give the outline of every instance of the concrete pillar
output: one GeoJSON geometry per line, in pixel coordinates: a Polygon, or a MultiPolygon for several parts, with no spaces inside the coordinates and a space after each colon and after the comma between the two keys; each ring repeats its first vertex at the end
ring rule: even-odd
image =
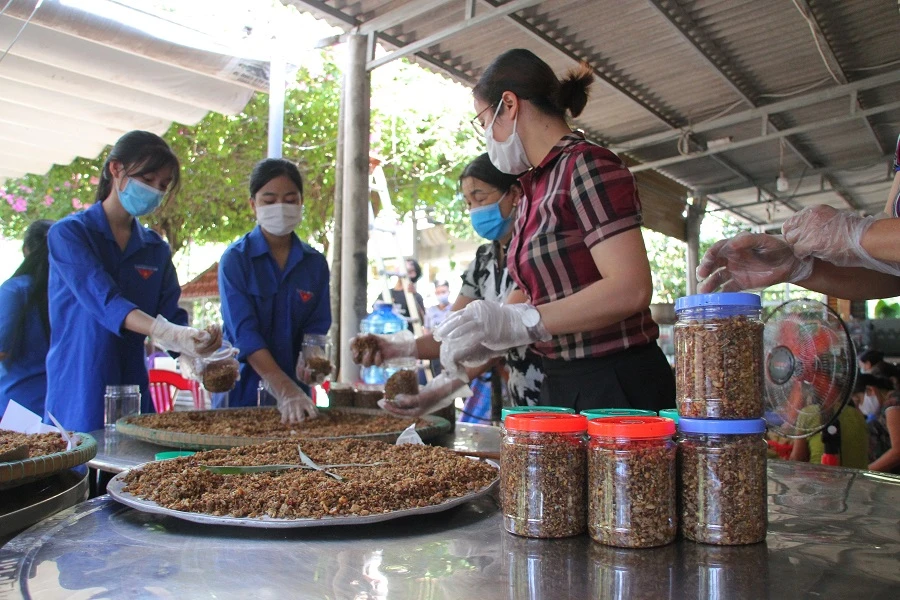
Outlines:
{"type": "Polygon", "coordinates": [[[359,369],[353,362],[348,340],[358,331],[359,322],[368,312],[366,293],[368,266],[367,248],[368,236],[370,103],[370,78],[366,69],[367,39],[365,35],[350,35],[348,41],[348,64],[345,73],[345,89],[342,98],[344,105],[343,141],[342,234],[340,273],[341,283],[340,312],[340,381],[353,382],[358,379],[359,369]]]}
{"type": "Polygon", "coordinates": [[[345,103],[343,97],[346,90],[346,78],[342,78],[341,89],[341,97],[339,109],[336,151],[334,196],[333,211],[333,233],[331,247],[331,254],[330,305],[332,317],[332,326],[329,334],[332,341],[331,354],[330,359],[335,367],[335,373],[340,373],[341,362],[340,358],[341,278],[343,227],[343,191],[344,119],[345,103]]]}
{"type": "Polygon", "coordinates": [[[686,219],[687,261],[687,271],[686,275],[687,289],[687,294],[692,295],[697,293],[697,283],[696,270],[700,260],[699,249],[699,243],[700,227],[705,214],[707,201],[706,196],[702,195],[695,195],[692,204],[688,205],[688,211],[686,219]]]}
{"type": "Polygon", "coordinates": [[[268,154],[268,158],[282,158],[285,96],[285,60],[276,50],[270,62],[269,87],[268,154]]]}

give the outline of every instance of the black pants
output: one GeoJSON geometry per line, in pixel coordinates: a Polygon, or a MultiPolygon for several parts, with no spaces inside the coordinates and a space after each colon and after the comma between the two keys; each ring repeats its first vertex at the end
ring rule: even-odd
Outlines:
{"type": "Polygon", "coordinates": [[[635,347],[604,357],[569,360],[544,358],[543,363],[545,375],[541,390],[540,405],[573,408],[577,411],[599,408],[631,408],[657,411],[663,409],[675,407],[675,381],[673,372],[659,346],[653,342],[646,345],[635,347]]]}

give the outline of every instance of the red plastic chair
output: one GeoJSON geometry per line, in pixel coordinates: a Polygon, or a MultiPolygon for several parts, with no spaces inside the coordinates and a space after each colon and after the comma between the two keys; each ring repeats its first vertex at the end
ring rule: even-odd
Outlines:
{"type": "Polygon", "coordinates": [[[194,402],[194,409],[205,409],[205,392],[198,381],[187,379],[173,371],[157,369],[148,370],[149,378],[149,387],[152,401],[156,412],[160,413],[172,411],[174,407],[175,398],[179,390],[191,391],[194,402]]]}

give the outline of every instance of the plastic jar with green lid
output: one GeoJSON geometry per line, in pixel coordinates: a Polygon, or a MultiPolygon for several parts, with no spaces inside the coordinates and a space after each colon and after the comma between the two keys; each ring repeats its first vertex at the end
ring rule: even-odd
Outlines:
{"type": "Polygon", "coordinates": [[[579,413],[589,419],[630,416],[657,416],[657,413],[651,410],[620,408],[604,408],[602,409],[591,409],[583,410],[579,413]]]}
{"type": "Polygon", "coordinates": [[[505,421],[505,433],[501,448],[501,505],[505,530],[511,533],[534,538],[558,538],[580,534],[586,529],[586,439],[587,419],[580,415],[557,413],[523,413],[508,415],[505,421]]]}
{"type": "Polygon", "coordinates": [[[764,325],[761,320],[761,301],[759,295],[747,293],[715,293],[683,297],[676,300],[675,309],[678,319],[674,327],[676,387],[676,400],[682,418],[732,419],[750,419],[763,417],[763,339],[764,325]]]}
{"type": "Polygon", "coordinates": [[[677,533],[676,485],[676,446],[674,441],[675,425],[671,419],[651,416],[601,418],[589,421],[588,474],[588,531],[594,540],[606,545],[634,548],[644,548],[664,545],[673,542],[677,533]]]}
{"type": "Polygon", "coordinates": [[[505,421],[508,415],[513,414],[518,414],[542,412],[549,413],[576,414],[575,413],[574,409],[554,406],[515,406],[511,407],[503,407],[501,413],[501,421],[505,421]]]}
{"type": "Polygon", "coordinates": [[[678,425],[680,418],[677,408],[672,408],[670,409],[664,409],[659,411],[659,416],[671,419],[678,425]]]}
{"type": "Polygon", "coordinates": [[[681,525],[684,536],[694,541],[713,544],[730,545],[755,543],[765,539],[767,526],[767,445],[765,439],[765,424],[764,419],[731,420],[691,419],[682,417],[679,423],[678,455],[681,478],[681,525]]]}

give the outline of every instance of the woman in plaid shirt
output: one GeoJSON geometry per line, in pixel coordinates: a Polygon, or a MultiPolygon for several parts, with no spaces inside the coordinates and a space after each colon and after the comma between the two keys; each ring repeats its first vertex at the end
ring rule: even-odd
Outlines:
{"type": "Polygon", "coordinates": [[[509,304],[478,300],[447,319],[436,332],[442,341],[441,362],[451,372],[504,353],[509,348],[528,345],[542,356],[545,373],[540,404],[572,407],[577,410],[602,407],[629,407],[656,410],[674,406],[674,377],[657,343],[658,329],[649,312],[652,287],[650,269],[641,232],[641,207],[633,175],[613,152],[587,141],[567,124],[567,113],[576,118],[585,107],[594,73],[585,63],[559,80],[548,65],[528,50],[514,49],[499,56],[485,71],[473,91],[477,127],[483,128],[491,162],[504,173],[517,174],[524,191],[508,252],[508,269],[520,291],[520,298],[509,298],[509,304]]]}

